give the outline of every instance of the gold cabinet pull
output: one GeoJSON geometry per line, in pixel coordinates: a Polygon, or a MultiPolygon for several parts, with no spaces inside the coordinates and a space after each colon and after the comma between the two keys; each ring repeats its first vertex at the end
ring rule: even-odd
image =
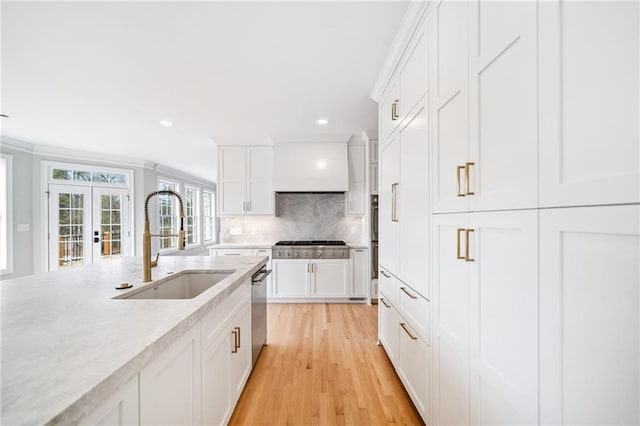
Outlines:
{"type": "Polygon", "coordinates": [[[384,270],[380,270],[380,273],[387,278],[391,278],[391,276],[387,274],[384,270]]]}
{"type": "Polygon", "coordinates": [[[457,239],[456,237],[457,243],[456,254],[456,258],[460,260],[465,260],[466,258],[460,254],[460,248],[461,234],[466,231],[465,230],[464,228],[458,228],[457,231],[457,239]]]}
{"type": "Polygon", "coordinates": [[[394,103],[393,116],[394,118],[392,119],[396,120],[399,118],[398,109],[399,100],[397,98],[394,103]]]}
{"type": "Polygon", "coordinates": [[[383,304],[386,308],[390,308],[391,307],[388,303],[387,305],[386,301],[382,298],[380,299],[383,304]]]}
{"type": "Polygon", "coordinates": [[[406,294],[412,299],[417,299],[417,296],[414,295],[409,292],[406,288],[407,287],[400,287],[400,291],[401,290],[406,294]]]}
{"type": "Polygon", "coordinates": [[[239,327],[235,327],[235,328],[237,331],[237,347],[238,349],[241,348],[241,328],[239,327]]]}
{"type": "Polygon", "coordinates": [[[238,353],[237,336],[238,338],[237,333],[235,329],[231,331],[231,333],[234,337],[232,353],[238,353]]]}
{"type": "Polygon", "coordinates": [[[407,334],[412,340],[417,340],[418,338],[416,336],[412,335],[410,331],[407,329],[406,324],[407,323],[400,323],[401,326],[407,334]]]}
{"type": "Polygon", "coordinates": [[[465,255],[464,260],[467,262],[473,262],[476,260],[472,258],[471,258],[469,254],[469,234],[476,231],[473,230],[475,229],[466,229],[465,232],[465,245],[466,243],[465,251],[465,255]]]}
{"type": "Polygon", "coordinates": [[[467,194],[462,193],[461,190],[461,182],[460,171],[462,170],[466,170],[465,167],[466,166],[456,166],[457,187],[457,196],[459,197],[463,197],[467,194]]]}
{"type": "Polygon", "coordinates": [[[397,119],[396,116],[396,102],[394,101],[391,106],[391,117],[392,121],[395,121],[397,119]]]}
{"type": "Polygon", "coordinates": [[[464,166],[465,172],[465,176],[466,194],[464,195],[474,195],[474,192],[470,191],[470,166],[474,166],[476,164],[473,162],[466,162],[464,166]]]}
{"type": "Polygon", "coordinates": [[[399,185],[399,183],[393,183],[392,186],[392,206],[391,218],[392,222],[398,222],[397,213],[397,189],[399,185]]]}

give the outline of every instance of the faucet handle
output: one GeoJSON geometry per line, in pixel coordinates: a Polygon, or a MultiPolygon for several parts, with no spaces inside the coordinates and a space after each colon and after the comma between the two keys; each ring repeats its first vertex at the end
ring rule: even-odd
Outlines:
{"type": "Polygon", "coordinates": [[[151,266],[152,268],[157,266],[158,264],[159,257],[159,253],[158,251],[156,257],[155,261],[151,261],[151,266]]]}

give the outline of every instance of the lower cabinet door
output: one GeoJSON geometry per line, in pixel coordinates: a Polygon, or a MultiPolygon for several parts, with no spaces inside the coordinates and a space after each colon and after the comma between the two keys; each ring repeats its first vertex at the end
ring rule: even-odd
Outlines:
{"type": "Polygon", "coordinates": [[[567,208],[542,210],[540,217],[540,424],[640,424],[640,205],[567,208]]]}
{"type": "Polygon", "coordinates": [[[392,363],[396,366],[397,360],[399,329],[399,318],[395,309],[389,302],[384,293],[380,292],[379,295],[380,297],[378,307],[379,305],[379,339],[392,363]]]}
{"type": "Polygon", "coordinates": [[[397,370],[400,377],[415,406],[426,424],[428,420],[427,416],[429,409],[429,389],[430,385],[429,381],[430,369],[430,348],[409,324],[400,319],[398,326],[399,330],[398,351],[399,359],[397,365],[397,370]]]}
{"type": "Polygon", "coordinates": [[[209,426],[225,424],[231,415],[232,404],[231,400],[230,371],[227,367],[231,362],[230,358],[234,347],[234,339],[225,327],[213,341],[204,348],[202,362],[202,407],[203,425],[209,426]]]}
{"type": "Polygon", "coordinates": [[[311,287],[312,296],[320,298],[335,298],[337,297],[344,298],[348,297],[348,260],[337,260],[329,259],[321,260],[313,259],[311,262],[312,289],[311,287]]]}
{"type": "Polygon", "coordinates": [[[366,297],[366,289],[369,282],[367,271],[367,266],[368,258],[366,249],[351,249],[349,262],[350,264],[350,284],[349,297],[366,297]]]}
{"type": "Polygon", "coordinates": [[[138,396],[139,392],[138,379],[138,374],[131,379],[111,397],[95,410],[85,419],[80,422],[81,426],[131,426],[139,424],[139,401],[138,396]]]}
{"type": "Polygon", "coordinates": [[[252,348],[251,325],[251,303],[247,302],[241,310],[235,315],[230,324],[230,334],[233,339],[233,343],[230,360],[230,387],[232,405],[234,406],[249,376],[252,366],[252,348]]]}
{"type": "Polygon", "coordinates": [[[140,424],[145,425],[201,425],[201,362],[200,339],[200,323],[185,333],[156,359],[144,368],[140,373],[140,424]]]}
{"type": "Polygon", "coordinates": [[[273,297],[280,298],[289,298],[308,297],[310,294],[309,287],[310,265],[308,260],[296,259],[276,259],[272,261],[273,263],[273,297]]]}

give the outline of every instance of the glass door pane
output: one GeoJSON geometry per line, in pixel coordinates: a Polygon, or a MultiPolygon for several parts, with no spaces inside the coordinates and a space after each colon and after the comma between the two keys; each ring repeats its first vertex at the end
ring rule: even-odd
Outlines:
{"type": "Polygon", "coordinates": [[[50,185],[49,190],[50,213],[49,218],[49,270],[55,270],[68,268],[86,263],[91,262],[91,245],[90,241],[91,217],[91,197],[90,188],[67,185],[50,185]]]}
{"type": "Polygon", "coordinates": [[[93,187],[93,212],[94,223],[93,230],[93,238],[94,244],[93,249],[93,262],[99,262],[106,261],[128,255],[130,246],[129,223],[129,200],[127,196],[128,191],[123,189],[116,189],[93,187]]]}

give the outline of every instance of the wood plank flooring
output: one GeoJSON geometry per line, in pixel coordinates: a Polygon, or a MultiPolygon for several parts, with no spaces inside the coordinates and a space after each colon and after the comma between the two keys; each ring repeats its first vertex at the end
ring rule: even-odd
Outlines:
{"type": "Polygon", "coordinates": [[[423,424],[398,378],[382,347],[377,345],[377,307],[360,304],[268,304],[268,340],[230,420],[229,425],[416,425],[423,424]]]}

